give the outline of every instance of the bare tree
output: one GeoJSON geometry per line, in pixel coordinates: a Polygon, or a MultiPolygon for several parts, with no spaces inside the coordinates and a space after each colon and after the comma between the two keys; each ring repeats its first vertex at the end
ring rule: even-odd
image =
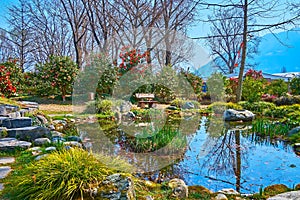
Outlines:
{"type": "Polygon", "coordinates": [[[61,3],[63,7],[64,13],[62,13],[61,18],[65,20],[69,23],[71,29],[73,42],[76,55],[76,62],[79,67],[82,65],[83,59],[83,55],[86,44],[87,27],[88,21],[87,17],[86,10],[81,0],[60,0],[60,4],[61,3]]]}
{"type": "Polygon", "coordinates": [[[6,41],[11,43],[11,45],[9,45],[10,55],[10,56],[18,59],[19,61],[20,66],[22,70],[23,71],[30,66],[26,65],[30,63],[30,55],[32,52],[32,46],[31,48],[32,40],[32,31],[30,25],[30,19],[28,15],[28,8],[27,1],[23,0],[19,0],[18,3],[20,5],[15,5],[9,8],[9,15],[7,19],[9,26],[8,30],[6,30],[7,34],[6,35],[6,41]]]}

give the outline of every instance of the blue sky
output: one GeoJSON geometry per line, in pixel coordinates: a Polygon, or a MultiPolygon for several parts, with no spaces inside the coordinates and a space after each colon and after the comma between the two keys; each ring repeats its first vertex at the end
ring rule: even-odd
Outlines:
{"type": "Polygon", "coordinates": [[[18,1],[16,0],[0,0],[0,27],[4,27],[6,26],[6,22],[5,17],[8,12],[7,6],[8,7],[16,3],[18,1]]]}

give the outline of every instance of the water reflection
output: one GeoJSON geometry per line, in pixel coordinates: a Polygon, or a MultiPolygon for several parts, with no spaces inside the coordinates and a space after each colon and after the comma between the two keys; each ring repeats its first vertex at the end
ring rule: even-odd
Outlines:
{"type": "MultiPolygon", "coordinates": [[[[294,153],[292,148],[284,142],[260,137],[251,132],[251,124],[224,124],[221,117],[210,118],[209,121],[206,117],[198,118],[189,117],[182,121],[184,126],[166,118],[166,126],[170,127],[175,130],[182,130],[179,138],[177,134],[175,139],[162,148],[153,152],[135,153],[127,143],[133,135],[127,134],[122,130],[113,122],[101,122],[100,126],[102,131],[99,131],[99,124],[89,124],[84,128],[86,136],[91,139],[94,152],[99,152],[109,155],[117,155],[127,159],[131,163],[139,167],[137,175],[155,181],[160,182],[170,178],[178,177],[184,179],[188,185],[201,185],[215,191],[225,188],[234,188],[241,193],[258,192],[260,187],[264,187],[272,184],[283,183],[290,187],[297,183],[300,178],[299,170],[300,164],[300,158],[294,153]],[[184,144],[184,147],[179,148],[178,144],[184,144]],[[179,141],[182,143],[175,143],[179,141]]],[[[136,131],[135,135],[145,129],[149,131],[153,130],[151,124],[145,123],[141,124],[133,123],[129,126],[136,131]]]]}
{"type": "Polygon", "coordinates": [[[240,192],[258,192],[259,188],[272,184],[278,183],[282,183],[292,187],[300,178],[297,168],[300,167],[300,158],[295,155],[291,147],[280,141],[272,141],[258,137],[247,129],[251,128],[247,124],[243,125],[230,126],[226,125],[220,131],[222,134],[218,136],[215,132],[210,133],[207,127],[207,119],[203,118],[202,123],[206,125],[201,127],[192,137],[189,149],[186,153],[183,161],[177,164],[178,169],[189,185],[195,185],[197,184],[205,186],[213,190],[219,190],[223,188],[233,187],[240,192]]]}

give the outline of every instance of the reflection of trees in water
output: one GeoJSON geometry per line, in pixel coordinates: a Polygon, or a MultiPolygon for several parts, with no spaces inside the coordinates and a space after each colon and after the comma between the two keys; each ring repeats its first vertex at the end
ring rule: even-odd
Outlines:
{"type": "Polygon", "coordinates": [[[207,143],[211,146],[206,145],[206,155],[203,162],[202,167],[201,165],[202,170],[208,169],[206,177],[215,180],[231,184],[236,186],[236,190],[240,192],[241,184],[241,179],[242,179],[241,175],[242,161],[247,163],[247,147],[241,144],[241,131],[237,130],[229,130],[226,128],[222,128],[222,135],[219,137],[211,137],[208,139],[214,141],[207,143]],[[222,180],[215,178],[218,175],[224,175],[228,176],[233,175],[235,176],[235,183],[228,180],[222,180]]]}

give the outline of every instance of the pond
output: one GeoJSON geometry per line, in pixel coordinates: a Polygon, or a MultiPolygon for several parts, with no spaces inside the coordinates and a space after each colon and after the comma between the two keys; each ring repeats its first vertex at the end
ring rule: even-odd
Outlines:
{"type": "MultiPolygon", "coordinates": [[[[181,134],[174,136],[172,130],[181,127],[172,122],[169,125],[174,128],[168,129],[168,135],[176,138],[166,143],[162,143],[156,142],[153,146],[154,140],[140,133],[131,133],[138,130],[129,126],[115,126],[111,123],[107,123],[105,127],[103,123],[85,124],[79,127],[83,137],[88,143],[94,152],[99,152],[110,155],[116,155],[126,159],[139,168],[136,172],[137,176],[152,180],[161,181],[175,177],[182,178],[189,185],[201,185],[208,188],[213,191],[217,191],[224,188],[233,188],[242,193],[254,193],[259,191],[259,189],[269,185],[281,183],[291,187],[299,183],[300,177],[299,169],[300,167],[300,157],[295,154],[292,147],[280,140],[271,140],[257,136],[251,132],[251,124],[239,124],[234,126],[226,124],[218,124],[213,127],[210,126],[211,120],[205,117],[201,117],[194,120],[187,118],[187,124],[192,123],[197,125],[195,130],[191,129],[192,132],[181,134]],[[148,144],[147,148],[151,152],[137,152],[132,147],[132,138],[135,138],[134,142],[135,147],[141,144],[141,140],[136,140],[139,134],[143,135],[145,141],[152,140],[148,144]],[[131,134],[124,133],[123,129],[127,129],[131,134]],[[164,147],[157,146],[158,143],[164,147]]],[[[138,127],[139,123],[143,129],[150,129],[146,122],[136,123],[132,122],[133,127],[138,127]]],[[[156,138],[160,138],[159,133],[156,133],[156,138]]],[[[163,137],[164,142],[169,137],[163,137]]]]}

